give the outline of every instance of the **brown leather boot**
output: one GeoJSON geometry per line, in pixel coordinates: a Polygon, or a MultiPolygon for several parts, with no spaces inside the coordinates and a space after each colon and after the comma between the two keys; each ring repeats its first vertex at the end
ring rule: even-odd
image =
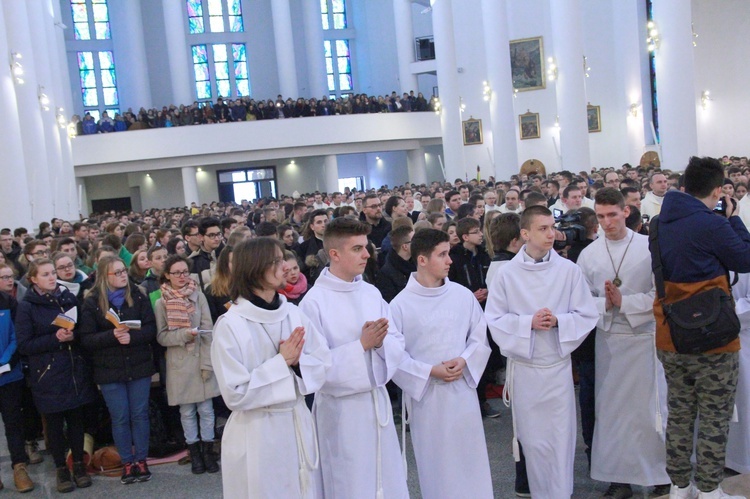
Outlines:
{"type": "Polygon", "coordinates": [[[19,463],[13,466],[13,477],[16,489],[22,493],[28,492],[33,490],[35,486],[33,482],[29,477],[25,463],[19,463]]]}

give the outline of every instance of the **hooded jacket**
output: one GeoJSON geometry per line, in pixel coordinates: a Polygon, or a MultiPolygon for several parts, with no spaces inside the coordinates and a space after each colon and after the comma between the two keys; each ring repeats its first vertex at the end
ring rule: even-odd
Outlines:
{"type": "MultiPolygon", "coordinates": [[[[715,213],[697,198],[678,191],[670,191],[665,196],[660,215],[651,223],[658,223],[658,236],[665,288],[665,303],[672,303],[718,286],[729,294],[729,283],[727,279],[727,271],[742,273],[750,272],[750,235],[739,216],[733,216],[728,219],[715,213]]],[[[654,313],[656,321],[656,347],[661,350],[675,351],[658,296],[655,296],[654,313]]],[[[737,339],[723,347],[705,353],[735,352],[739,350],[741,342],[737,339]]]]}

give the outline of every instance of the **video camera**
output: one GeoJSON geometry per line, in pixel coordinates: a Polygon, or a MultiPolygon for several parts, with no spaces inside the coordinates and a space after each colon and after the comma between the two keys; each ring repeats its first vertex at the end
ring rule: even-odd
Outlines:
{"type": "Polygon", "coordinates": [[[565,235],[565,241],[555,240],[554,245],[554,250],[561,250],[576,243],[583,242],[586,240],[587,234],[586,228],[582,225],[580,213],[571,213],[565,214],[560,210],[555,209],[553,212],[555,223],[555,229],[565,235]]]}

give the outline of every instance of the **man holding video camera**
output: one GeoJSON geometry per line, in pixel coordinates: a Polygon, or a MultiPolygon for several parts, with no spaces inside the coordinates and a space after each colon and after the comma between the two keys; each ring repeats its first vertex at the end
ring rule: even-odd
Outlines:
{"type": "Polygon", "coordinates": [[[667,379],[669,412],[666,437],[668,474],[672,483],[669,498],[732,498],[721,490],[728,424],[732,417],[738,372],[739,326],[731,299],[729,272],[750,273],[750,235],[738,215],[736,202],[722,195],[723,171],[720,161],[710,158],[691,157],[685,171],[684,182],[685,192],[671,191],[666,193],[659,216],[651,224],[652,237],[651,250],[657,287],[654,309],[656,321],[656,345],[667,379]],[[700,416],[697,436],[695,481],[691,482],[694,425],[698,412],[700,416]],[[714,211],[719,200],[723,201],[723,211],[714,211]]]}

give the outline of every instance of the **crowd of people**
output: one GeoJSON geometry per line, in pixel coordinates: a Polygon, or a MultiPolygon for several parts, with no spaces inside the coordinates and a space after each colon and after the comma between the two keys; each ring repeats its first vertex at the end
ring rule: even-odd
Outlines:
{"type": "Polygon", "coordinates": [[[123,484],[149,481],[148,454],[187,447],[193,474],[220,472],[226,497],[408,497],[396,426],[410,426],[422,497],[494,497],[482,419],[500,416],[486,398],[499,384],[512,410],[513,453],[517,462],[515,492],[519,497],[558,498],[571,496],[577,424],[572,371],[578,380],[581,425],[592,478],[610,484],[603,497],[631,498],[634,486],[653,487],[653,497],[727,497],[719,486],[726,467],[737,473],[750,473],[750,428],[747,422],[750,357],[739,353],[738,338],[699,355],[683,356],[658,318],[663,313],[653,280],[648,232],[658,224],[667,303],[715,286],[730,292],[729,270],[740,278],[732,290],[745,335],[750,294],[750,207],[747,158],[692,158],[684,173],[626,165],[592,172],[514,175],[507,181],[477,179],[305,195],[132,212],[95,214],[80,221],[53,220],[41,223],[33,235],[26,228],[0,229],[0,405],[18,491],[34,489],[26,467],[43,459],[36,442],[44,435],[55,466],[59,493],[93,484],[83,463],[83,438],[102,413],[109,415],[109,433],[99,445],[114,442],[123,464],[123,484]],[[700,406],[696,475],[690,473],[695,410],[700,406]],[[739,421],[730,424],[738,376],[739,421]],[[72,452],[72,470],[64,462],[67,448],[72,452]],[[154,416],[164,432],[155,436],[154,416]],[[160,407],[149,416],[149,402],[160,407]]]}
{"type": "Polygon", "coordinates": [[[73,115],[71,121],[77,135],[86,135],[155,128],[162,128],[204,124],[291,118],[356,114],[434,111],[440,107],[436,97],[432,96],[428,101],[420,91],[415,95],[414,91],[399,96],[394,90],[390,96],[358,94],[346,95],[339,99],[330,98],[324,95],[319,100],[313,97],[308,99],[300,97],[295,100],[290,97],[285,100],[281,94],[276,99],[258,100],[248,97],[225,99],[220,96],[215,103],[208,101],[196,101],[191,104],[172,105],[149,109],[141,108],[137,113],[130,109],[123,113],[112,116],[105,110],[98,120],[87,111],[82,119],[79,115],[73,115]]]}

